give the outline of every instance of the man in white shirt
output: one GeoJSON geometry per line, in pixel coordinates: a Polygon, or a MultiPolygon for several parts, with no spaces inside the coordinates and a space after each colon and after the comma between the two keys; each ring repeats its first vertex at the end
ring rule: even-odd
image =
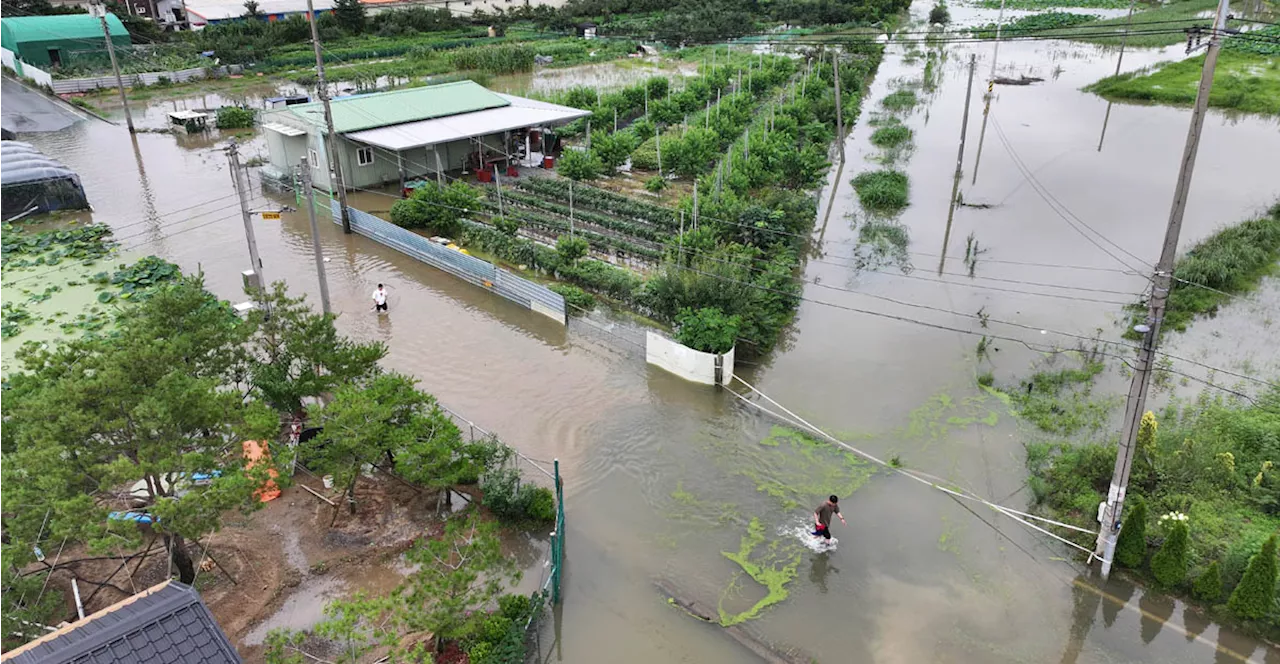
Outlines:
{"type": "Polygon", "coordinates": [[[376,311],[387,311],[387,293],[384,288],[383,284],[379,283],[372,295],[376,311]]]}

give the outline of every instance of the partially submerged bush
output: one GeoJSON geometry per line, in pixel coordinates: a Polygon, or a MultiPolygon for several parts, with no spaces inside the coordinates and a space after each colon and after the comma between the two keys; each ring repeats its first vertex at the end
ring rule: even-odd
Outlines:
{"type": "Polygon", "coordinates": [[[676,339],[681,344],[702,352],[719,354],[726,353],[734,347],[738,331],[742,322],[741,315],[728,316],[719,308],[704,308],[695,310],[687,308],[679,313],[676,320],[678,325],[676,339]]]}
{"type": "Polygon", "coordinates": [[[252,109],[231,106],[221,108],[217,111],[216,120],[216,126],[220,129],[231,129],[250,128],[254,125],[255,113],[252,109]]]}
{"type": "Polygon", "coordinates": [[[904,173],[890,169],[880,169],[880,170],[864,172],[853,179],[852,183],[864,207],[870,211],[888,214],[896,213],[908,205],[908,178],[904,173]]]}

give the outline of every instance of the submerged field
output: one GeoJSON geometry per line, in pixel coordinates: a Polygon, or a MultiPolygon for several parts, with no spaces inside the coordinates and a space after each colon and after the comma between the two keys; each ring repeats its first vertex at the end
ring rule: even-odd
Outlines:
{"type": "MultiPolygon", "coordinates": [[[[1280,56],[1263,57],[1224,50],[1220,55],[1209,100],[1209,106],[1263,114],[1280,114],[1280,56]]],[[[1174,104],[1190,104],[1194,102],[1202,72],[1205,56],[1201,55],[1176,62],[1165,63],[1150,68],[1103,79],[1084,89],[1109,99],[1144,101],[1174,104]]]]}

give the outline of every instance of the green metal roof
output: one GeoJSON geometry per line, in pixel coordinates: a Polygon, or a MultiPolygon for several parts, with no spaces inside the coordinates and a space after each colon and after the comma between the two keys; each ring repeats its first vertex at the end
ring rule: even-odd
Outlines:
{"type": "MultiPolygon", "coordinates": [[[[26,42],[44,42],[66,40],[84,40],[83,45],[87,49],[102,45],[103,35],[100,19],[87,14],[35,16],[27,17],[3,17],[0,21],[0,26],[4,47],[16,51],[15,45],[26,42]]],[[[128,37],[128,33],[122,22],[113,14],[107,13],[107,22],[110,34],[114,37],[128,37]]]]}
{"type": "MultiPolygon", "coordinates": [[[[345,133],[472,112],[510,105],[507,100],[472,81],[460,81],[444,84],[347,97],[332,100],[331,105],[336,133],[345,133]]],[[[289,111],[306,121],[318,126],[324,127],[323,105],[319,102],[288,106],[289,111]]]]}

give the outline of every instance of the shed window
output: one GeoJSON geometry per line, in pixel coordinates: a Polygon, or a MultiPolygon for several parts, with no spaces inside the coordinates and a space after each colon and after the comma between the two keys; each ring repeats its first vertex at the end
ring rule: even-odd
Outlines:
{"type": "Polygon", "coordinates": [[[374,164],[374,155],[372,147],[365,147],[357,149],[357,160],[359,166],[366,166],[374,164]]]}

